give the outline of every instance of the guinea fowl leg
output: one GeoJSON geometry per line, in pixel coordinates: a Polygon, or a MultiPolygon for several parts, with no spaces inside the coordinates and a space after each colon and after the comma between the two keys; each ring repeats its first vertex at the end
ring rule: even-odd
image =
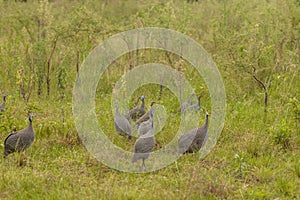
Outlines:
{"type": "Polygon", "coordinates": [[[27,163],[27,157],[25,151],[21,151],[23,152],[18,152],[16,153],[17,159],[17,161],[20,167],[25,166],[27,163]]]}
{"type": "Polygon", "coordinates": [[[144,172],[146,169],[145,162],[143,158],[142,161],[142,168],[144,172]]]}
{"type": "Polygon", "coordinates": [[[25,166],[26,162],[26,157],[24,152],[22,152],[21,154],[20,152],[20,156],[19,165],[20,167],[25,166]]]}

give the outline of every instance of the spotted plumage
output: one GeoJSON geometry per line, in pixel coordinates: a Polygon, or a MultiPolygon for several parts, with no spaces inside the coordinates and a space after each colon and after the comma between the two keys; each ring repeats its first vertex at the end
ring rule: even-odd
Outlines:
{"type": "Polygon", "coordinates": [[[116,112],[114,120],[114,126],[116,130],[120,135],[124,136],[128,136],[129,141],[131,138],[131,129],[129,121],[124,116],[120,114],[118,104],[119,103],[115,103],[116,108],[116,112]]]}
{"type": "Polygon", "coordinates": [[[207,138],[208,132],[208,117],[209,115],[207,111],[206,113],[206,121],[204,125],[198,128],[193,129],[189,131],[180,138],[178,142],[179,149],[179,153],[181,154],[186,153],[190,153],[197,152],[205,143],[207,138]]]}
{"type": "Polygon", "coordinates": [[[156,143],[154,133],[154,121],[153,119],[154,109],[150,110],[150,123],[151,127],[146,134],[140,136],[136,141],[134,145],[134,151],[132,159],[133,164],[135,161],[142,159],[142,168],[145,169],[145,161],[149,156],[151,152],[152,152],[154,148],[156,143]]]}
{"type": "Polygon", "coordinates": [[[4,158],[8,155],[12,153],[17,152],[23,151],[29,147],[32,143],[34,140],[34,130],[32,125],[33,117],[35,115],[31,114],[29,116],[29,124],[27,128],[14,132],[8,135],[4,142],[4,158]]]}

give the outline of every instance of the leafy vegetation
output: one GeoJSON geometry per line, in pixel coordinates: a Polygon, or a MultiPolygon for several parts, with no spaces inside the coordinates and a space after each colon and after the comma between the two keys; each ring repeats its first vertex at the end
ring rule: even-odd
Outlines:
{"type": "MultiPolygon", "coordinates": [[[[200,198],[219,199],[299,199],[300,181],[300,88],[299,70],[300,66],[300,0],[286,0],[250,1],[232,0],[220,1],[216,0],[188,1],[173,0],[159,1],[108,0],[98,1],[69,1],[47,0],[33,1],[0,1],[0,66],[0,94],[9,94],[6,105],[6,112],[0,114],[0,138],[2,142],[11,131],[26,127],[28,112],[35,112],[34,125],[36,133],[36,140],[26,153],[26,163],[20,167],[14,155],[0,161],[1,176],[0,187],[0,198],[15,199],[170,199],[196,199],[200,198]],[[130,29],[155,26],[169,28],[185,34],[193,38],[207,50],[218,66],[225,85],[227,96],[227,113],[225,127],[213,151],[201,161],[197,155],[184,155],[175,163],[161,170],[146,174],[133,174],[120,172],[109,168],[92,157],[82,144],[75,128],[72,116],[72,93],[75,80],[81,64],[93,48],[114,34],[130,29]]],[[[203,80],[186,61],[175,55],[158,50],[140,50],[122,56],[107,69],[99,82],[96,100],[96,109],[100,125],[113,143],[127,150],[132,150],[133,142],[126,141],[115,132],[113,126],[113,114],[111,108],[111,94],[115,84],[124,73],[141,64],[155,62],[168,65],[179,70],[199,93],[203,93],[202,104],[204,108],[210,110],[210,102],[208,90],[203,80]]],[[[176,111],[180,104],[171,92],[164,88],[160,100],[160,85],[147,85],[135,91],[130,104],[132,105],[138,95],[146,95],[149,104],[151,99],[155,99],[166,106],[169,117],[163,132],[157,135],[158,149],[172,139],[178,127],[179,115],[176,111]]],[[[203,123],[205,114],[201,113],[202,120],[199,124],[203,123]]],[[[3,141],[0,145],[3,149],[3,141]]]]}

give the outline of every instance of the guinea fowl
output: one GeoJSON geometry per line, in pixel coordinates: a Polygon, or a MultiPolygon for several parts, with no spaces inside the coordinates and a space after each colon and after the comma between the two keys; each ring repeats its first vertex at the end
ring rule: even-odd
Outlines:
{"type": "Polygon", "coordinates": [[[201,103],[200,102],[202,95],[199,95],[197,98],[197,103],[194,104],[188,107],[187,109],[191,109],[193,111],[202,109],[201,108],[201,103]]]}
{"type": "Polygon", "coordinates": [[[149,131],[145,134],[139,137],[136,141],[134,145],[134,151],[133,155],[132,160],[133,163],[140,159],[142,159],[142,168],[145,169],[145,160],[147,159],[154,148],[156,143],[154,135],[154,121],[153,119],[154,111],[152,108],[150,111],[150,119],[151,127],[149,131]]]}
{"type": "Polygon", "coordinates": [[[118,107],[118,103],[115,103],[116,108],[116,112],[114,120],[114,126],[116,130],[120,135],[124,136],[128,136],[128,139],[131,140],[131,129],[129,121],[122,115],[120,113],[118,107]]]}
{"type": "Polygon", "coordinates": [[[34,130],[32,125],[33,117],[35,115],[31,114],[29,116],[29,122],[30,122],[27,128],[14,132],[8,135],[4,142],[4,158],[8,155],[12,153],[17,152],[23,151],[29,147],[32,143],[34,140],[34,130]]]}
{"type": "Polygon", "coordinates": [[[125,116],[129,122],[130,118],[131,119],[137,120],[136,119],[142,116],[146,113],[145,106],[145,98],[144,96],[140,96],[137,101],[137,103],[140,99],[142,102],[139,106],[137,106],[129,111],[125,116]]]}
{"type": "Polygon", "coordinates": [[[190,106],[190,101],[189,99],[185,102],[181,108],[181,112],[183,113],[187,111],[188,110],[194,111],[202,109],[201,108],[201,104],[200,102],[202,95],[199,95],[197,98],[197,102],[191,105],[190,106]]]}
{"type": "Polygon", "coordinates": [[[3,112],[5,111],[5,109],[6,97],[9,95],[5,94],[3,96],[3,102],[4,103],[0,104],[0,111],[3,112]]]}
{"type": "Polygon", "coordinates": [[[191,107],[191,98],[196,94],[192,93],[194,94],[191,94],[185,102],[181,104],[179,110],[178,111],[184,112],[190,105],[191,107]]]}
{"type": "MultiPolygon", "coordinates": [[[[141,123],[146,121],[150,119],[150,111],[149,111],[142,116],[136,121],[135,126],[136,127],[140,126],[141,123]]],[[[155,103],[153,100],[150,105],[151,109],[152,107],[155,103]]]]}
{"type": "MultiPolygon", "coordinates": [[[[148,120],[141,123],[138,129],[138,137],[139,137],[145,134],[151,129],[152,125],[152,121],[151,116],[148,120]]],[[[153,114],[155,111],[153,107],[151,107],[150,112],[150,116],[152,112],[153,114]]]]}
{"type": "Polygon", "coordinates": [[[205,143],[207,138],[208,132],[208,117],[209,115],[207,111],[206,113],[206,121],[204,125],[198,128],[193,129],[189,131],[180,138],[178,142],[179,150],[179,152],[180,154],[197,152],[205,143]]]}

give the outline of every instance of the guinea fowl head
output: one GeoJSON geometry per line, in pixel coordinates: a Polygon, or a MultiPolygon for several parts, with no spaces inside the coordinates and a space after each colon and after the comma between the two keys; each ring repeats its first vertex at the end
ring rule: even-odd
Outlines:
{"type": "Polygon", "coordinates": [[[6,97],[9,95],[5,94],[3,96],[4,103],[6,101],[6,97]]]}
{"type": "Polygon", "coordinates": [[[35,114],[31,113],[29,115],[29,121],[32,123],[34,115],[35,114]]]}
{"type": "Polygon", "coordinates": [[[140,95],[140,99],[143,101],[145,98],[146,97],[142,95],[141,97],[140,95]]]}
{"type": "Polygon", "coordinates": [[[152,101],[150,105],[152,107],[155,103],[155,101],[152,101]]]}
{"type": "MultiPolygon", "coordinates": [[[[150,105],[150,106],[149,110],[150,109],[149,113],[150,111],[150,117],[151,115],[151,111],[153,108],[153,106],[155,103],[153,100],[150,105]]],[[[153,111],[153,113],[154,113],[154,112],[153,111]]]]}
{"type": "Polygon", "coordinates": [[[207,110],[206,112],[206,121],[205,126],[209,125],[208,124],[208,120],[209,114],[207,110]]]}
{"type": "Polygon", "coordinates": [[[143,96],[140,96],[140,98],[142,102],[140,106],[141,108],[145,108],[144,107],[145,100],[144,102],[145,96],[141,95],[143,96]]]}
{"type": "Polygon", "coordinates": [[[198,97],[198,101],[200,101],[200,100],[202,96],[202,95],[201,93],[198,97]]]}

